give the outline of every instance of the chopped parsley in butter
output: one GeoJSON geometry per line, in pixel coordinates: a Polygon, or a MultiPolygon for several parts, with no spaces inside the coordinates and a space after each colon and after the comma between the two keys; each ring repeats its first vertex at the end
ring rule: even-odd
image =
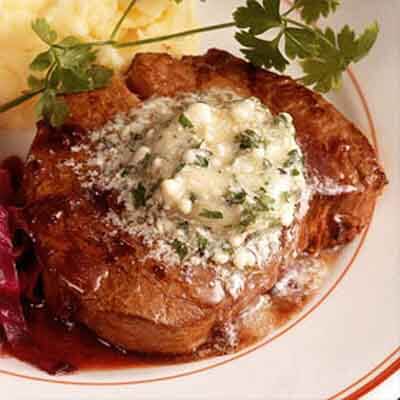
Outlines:
{"type": "Polygon", "coordinates": [[[129,114],[120,116],[90,136],[91,146],[90,165],[98,170],[99,174],[92,174],[88,184],[116,192],[123,211],[110,213],[109,218],[113,224],[130,233],[142,237],[151,250],[149,256],[164,262],[197,265],[216,264],[239,270],[261,267],[279,250],[282,231],[293,223],[303,200],[306,186],[302,152],[295,140],[295,130],[291,116],[287,114],[274,115],[256,98],[242,98],[228,91],[210,91],[196,94],[182,94],[175,98],[154,98],[144,102],[141,108],[132,110],[129,114]]]}

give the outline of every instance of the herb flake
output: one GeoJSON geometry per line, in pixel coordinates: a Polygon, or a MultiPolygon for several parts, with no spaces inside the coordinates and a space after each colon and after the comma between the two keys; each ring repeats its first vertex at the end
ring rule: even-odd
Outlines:
{"type": "Polygon", "coordinates": [[[222,219],[224,218],[223,213],[219,211],[215,211],[206,209],[203,209],[199,215],[202,217],[209,219],[222,219]]]}
{"type": "Polygon", "coordinates": [[[246,191],[242,189],[243,190],[238,191],[228,190],[224,197],[226,201],[229,205],[235,205],[242,204],[245,202],[247,195],[246,191]]]}
{"type": "Polygon", "coordinates": [[[194,164],[195,165],[203,168],[207,168],[209,165],[209,159],[207,157],[200,155],[196,155],[196,160],[194,164]]]}
{"type": "Polygon", "coordinates": [[[141,183],[140,182],[136,188],[132,190],[132,192],[135,208],[137,208],[144,207],[146,204],[146,190],[143,184],[141,183]]]}
{"type": "Polygon", "coordinates": [[[179,117],[178,121],[183,128],[193,128],[194,126],[190,119],[183,113],[179,116],[179,117]]]}
{"type": "Polygon", "coordinates": [[[251,208],[246,207],[242,212],[240,217],[240,221],[239,225],[243,228],[246,228],[251,225],[254,224],[257,218],[257,215],[255,211],[250,209],[251,208]]]}
{"type": "Polygon", "coordinates": [[[208,239],[205,237],[199,234],[197,234],[197,241],[198,249],[200,254],[204,254],[205,251],[208,245],[208,239]]]}
{"type": "Polygon", "coordinates": [[[181,241],[177,239],[175,239],[171,244],[171,245],[174,249],[182,261],[186,257],[188,253],[188,248],[186,244],[181,241]]]}
{"type": "Polygon", "coordinates": [[[241,133],[236,136],[236,140],[239,144],[240,149],[244,150],[247,149],[252,149],[257,148],[262,144],[262,140],[258,134],[255,131],[248,129],[241,133]]]}

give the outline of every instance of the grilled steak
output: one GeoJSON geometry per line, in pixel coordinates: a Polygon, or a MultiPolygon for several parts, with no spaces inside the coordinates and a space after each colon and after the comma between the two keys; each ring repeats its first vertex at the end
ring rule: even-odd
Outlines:
{"type": "Polygon", "coordinates": [[[141,54],[136,56],[126,76],[115,78],[110,88],[66,97],[71,110],[70,121],[60,129],[53,129],[44,122],[38,123],[38,132],[27,161],[24,185],[26,204],[25,212],[34,238],[37,252],[44,268],[44,284],[46,299],[53,312],[62,319],[82,321],[104,339],[128,349],[142,352],[182,354],[192,352],[203,344],[219,342],[234,345],[236,341],[252,340],[266,334],[263,312],[255,306],[277,281],[280,269],[292,254],[318,255],[321,251],[346,244],[362,231],[370,221],[376,200],[386,183],[385,175],[377,161],[375,152],[364,135],[323,98],[287,77],[257,68],[221,50],[211,50],[204,56],[175,59],[165,54],[141,54]],[[141,102],[155,96],[175,96],[181,92],[197,92],[215,88],[228,89],[243,97],[256,96],[274,113],[287,112],[293,117],[296,130],[296,139],[304,155],[307,180],[313,192],[306,215],[295,222],[291,230],[284,233],[281,248],[264,267],[247,274],[239,294],[233,296],[218,278],[213,265],[190,269],[190,280],[183,265],[170,265],[142,257],[149,251],[139,238],[121,231],[110,233],[110,226],[104,217],[110,209],[118,211],[119,205],[114,193],[85,187],[65,161],[70,159],[85,165],[88,154],[72,149],[85,142],[89,131],[101,127],[116,114],[140,106],[141,102]],[[237,335],[232,340],[229,329],[235,329],[237,335]]]}

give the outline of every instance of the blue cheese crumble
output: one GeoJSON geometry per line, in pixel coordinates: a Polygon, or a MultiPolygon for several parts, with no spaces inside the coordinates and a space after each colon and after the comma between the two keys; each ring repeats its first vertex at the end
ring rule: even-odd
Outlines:
{"type": "Polygon", "coordinates": [[[240,271],[264,266],[279,249],[283,230],[292,226],[306,200],[307,187],[302,153],[295,139],[295,129],[291,116],[285,113],[274,116],[257,98],[241,98],[230,91],[213,91],[183,95],[173,98],[153,98],[143,103],[141,107],[118,117],[90,135],[91,145],[89,165],[100,173],[89,176],[87,185],[115,191],[123,209],[122,213],[110,212],[109,219],[118,228],[142,238],[151,250],[148,256],[167,263],[181,263],[193,266],[213,263],[240,271]]]}

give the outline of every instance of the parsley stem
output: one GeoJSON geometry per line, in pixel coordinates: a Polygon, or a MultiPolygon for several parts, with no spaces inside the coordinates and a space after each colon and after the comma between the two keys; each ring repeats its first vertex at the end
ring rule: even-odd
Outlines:
{"type": "Polygon", "coordinates": [[[131,0],[131,1],[120,19],[115,27],[112,32],[111,37],[110,35],[110,40],[113,40],[116,36],[122,24],[134,6],[136,4],[137,0],[131,0]]]}
{"type": "Polygon", "coordinates": [[[22,95],[11,101],[1,105],[0,108],[0,113],[3,113],[27,101],[45,91],[45,88],[42,88],[35,91],[29,92],[22,95]]]}
{"type": "Polygon", "coordinates": [[[295,36],[290,33],[290,31],[286,31],[286,35],[300,48],[307,54],[310,56],[313,56],[313,53],[308,50],[295,36]]]}
{"type": "Polygon", "coordinates": [[[316,35],[328,45],[334,48],[335,46],[322,34],[320,32],[317,28],[311,28],[311,27],[307,25],[290,18],[283,18],[286,22],[302,28],[307,30],[312,33],[316,35]]]}
{"type": "Polygon", "coordinates": [[[284,25],[283,27],[280,31],[277,36],[273,41],[274,43],[275,41],[278,47],[280,40],[282,37],[286,32],[286,28],[284,25]]]}
{"type": "Polygon", "coordinates": [[[285,17],[291,13],[295,10],[297,9],[297,4],[293,4],[289,9],[282,14],[282,17],[285,17]]]}
{"type": "MultiPolygon", "coordinates": [[[[132,47],[164,41],[177,38],[182,37],[193,35],[210,31],[218,30],[237,26],[234,21],[228,23],[220,24],[203,27],[201,28],[183,31],[167,35],[151,38],[134,41],[124,42],[118,42],[112,39],[104,41],[100,41],[83,43],[77,44],[73,46],[69,47],[69,49],[73,48],[86,47],[100,47],[110,45],[116,48],[123,48],[132,47]]],[[[54,45],[53,47],[62,47],[60,46],[54,45]]]]}
{"type": "MultiPolygon", "coordinates": [[[[51,53],[52,53],[55,60],[55,62],[60,68],[61,66],[61,64],[60,59],[56,51],[54,51],[53,45],[50,49],[51,53]]],[[[50,71],[48,76],[49,76],[51,72],[50,71]]]]}
{"type": "Polygon", "coordinates": [[[223,29],[237,26],[235,22],[230,22],[228,23],[208,26],[196,29],[188,30],[177,33],[151,38],[140,40],[127,42],[115,43],[114,46],[116,48],[122,48],[131,47],[163,41],[191,35],[193,35],[210,31],[223,29]]]}
{"type": "Polygon", "coordinates": [[[100,47],[110,45],[115,45],[117,42],[113,40],[107,40],[103,41],[99,41],[80,43],[76,44],[67,47],[54,44],[53,47],[59,49],[64,50],[68,49],[68,50],[77,48],[94,47],[100,47]]]}

